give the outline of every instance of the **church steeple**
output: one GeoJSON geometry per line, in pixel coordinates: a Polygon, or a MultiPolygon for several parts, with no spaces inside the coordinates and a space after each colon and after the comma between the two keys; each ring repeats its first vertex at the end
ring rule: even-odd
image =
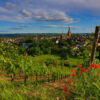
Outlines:
{"type": "Polygon", "coordinates": [[[71,38],[71,33],[70,26],[68,30],[68,36],[70,40],[71,38]]]}

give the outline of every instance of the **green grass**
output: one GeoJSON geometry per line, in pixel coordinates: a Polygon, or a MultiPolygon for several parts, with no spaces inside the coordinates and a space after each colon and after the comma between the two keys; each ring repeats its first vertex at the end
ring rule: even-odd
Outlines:
{"type": "Polygon", "coordinates": [[[60,57],[59,56],[51,55],[42,55],[34,57],[33,56],[33,60],[46,60],[51,58],[58,59],[59,61],[60,57]]]}
{"type": "MultiPolygon", "coordinates": [[[[62,61],[61,58],[61,57],[54,55],[40,55],[42,56],[37,56],[33,58],[33,60],[38,61],[44,61],[51,58],[52,59],[59,60],[57,61],[62,61]]],[[[68,60],[71,64],[71,65],[75,65],[82,64],[83,63],[83,59],[81,58],[73,57],[69,57],[68,60]]]]}
{"type": "MultiPolygon", "coordinates": [[[[0,100],[56,100],[56,97],[63,98],[63,95],[62,91],[57,89],[52,91],[50,87],[45,87],[39,84],[35,85],[26,84],[28,85],[26,86],[22,85],[18,86],[10,82],[8,82],[2,79],[0,79],[1,83],[0,81],[0,100]]],[[[65,99],[61,99],[63,100],[65,99]]]]}
{"type": "MultiPolygon", "coordinates": [[[[9,83],[11,82],[7,83],[3,83],[4,85],[3,87],[2,84],[1,82],[0,85],[1,86],[0,89],[2,93],[0,96],[1,97],[3,98],[1,99],[0,100],[57,100],[55,99],[58,97],[62,99],[60,100],[64,100],[63,96],[63,92],[62,91],[64,90],[54,89],[56,90],[51,90],[51,89],[47,87],[47,88],[42,87],[43,80],[38,80],[37,82],[35,81],[31,81],[26,83],[28,84],[25,86],[24,86],[23,82],[17,82],[9,83]],[[11,98],[13,97],[13,99],[11,98]],[[13,96],[12,95],[13,93],[13,96]],[[10,98],[7,98],[8,97],[10,98]]],[[[45,67],[48,69],[48,72],[54,73],[59,76],[57,77],[55,77],[58,81],[61,76],[58,75],[62,75],[64,78],[65,74],[66,76],[70,75],[71,71],[73,65],[77,66],[77,64],[81,64],[83,62],[82,59],[76,58],[68,58],[68,60],[71,64],[71,68],[70,66],[64,66],[61,64],[59,64],[65,60],[62,60],[59,56],[51,55],[40,55],[42,56],[30,57],[30,59],[32,59],[36,64],[36,68],[38,63],[42,64],[40,63],[46,63],[44,62],[49,63],[50,61],[50,65],[45,67]],[[56,65],[57,63],[57,67],[56,65]]],[[[47,79],[44,80],[46,82],[49,80],[47,79]]]]}
{"type": "Polygon", "coordinates": [[[71,64],[72,65],[77,66],[78,64],[82,64],[83,63],[83,59],[77,58],[73,58],[75,57],[71,58],[68,58],[68,60],[71,64]]]}

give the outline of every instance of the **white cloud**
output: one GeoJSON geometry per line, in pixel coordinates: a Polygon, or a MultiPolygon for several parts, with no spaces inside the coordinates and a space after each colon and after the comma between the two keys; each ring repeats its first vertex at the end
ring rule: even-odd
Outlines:
{"type": "Polygon", "coordinates": [[[22,13],[27,16],[32,16],[32,13],[24,9],[23,8],[22,13]]]}
{"type": "Polygon", "coordinates": [[[17,22],[25,22],[25,21],[21,15],[16,16],[12,16],[0,15],[0,20],[4,21],[17,22]]]}
{"type": "Polygon", "coordinates": [[[53,10],[52,12],[52,10],[46,11],[43,9],[42,10],[38,9],[37,9],[32,12],[28,11],[24,9],[20,12],[23,12],[19,15],[14,14],[16,15],[11,14],[13,15],[9,16],[11,15],[7,16],[9,15],[5,16],[5,15],[2,16],[1,14],[0,19],[1,20],[7,20],[12,21],[25,22],[40,21],[55,22],[63,22],[72,23],[73,22],[73,18],[71,18],[66,14],[62,11],[53,10]]]}
{"type": "Polygon", "coordinates": [[[16,8],[16,4],[10,3],[11,2],[6,2],[6,7],[9,9],[15,9],[16,8]]]}
{"type": "Polygon", "coordinates": [[[12,12],[7,9],[3,7],[0,7],[0,13],[9,13],[12,12]]]}
{"type": "Polygon", "coordinates": [[[32,27],[32,25],[26,25],[23,24],[19,25],[15,25],[18,27],[32,27]]]}
{"type": "MultiPolygon", "coordinates": [[[[43,6],[44,4],[45,6],[46,1],[45,0],[43,1],[45,2],[43,5],[39,5],[43,2],[40,3],[39,1],[31,0],[14,0],[13,3],[9,2],[5,2],[5,6],[0,7],[0,20],[20,22],[31,22],[38,21],[57,22],[64,22],[71,23],[73,22],[73,18],[69,17],[64,11],[52,8],[50,8],[49,5],[47,9],[44,7],[43,6]]],[[[44,0],[41,0],[42,1],[44,0]]]]}
{"type": "Polygon", "coordinates": [[[100,10],[100,0],[48,0],[49,2],[52,1],[51,2],[56,4],[58,1],[58,5],[62,8],[70,9],[68,10],[74,12],[72,13],[77,12],[84,12],[82,11],[89,13],[96,14],[98,13],[98,10],[100,10]],[[92,11],[90,12],[88,11],[92,11]],[[94,13],[94,11],[95,11],[95,12],[94,13]],[[93,11],[93,13],[92,12],[93,11]]]}
{"type": "Polygon", "coordinates": [[[78,14],[85,12],[83,13],[88,13],[94,15],[100,15],[98,12],[100,9],[100,0],[41,0],[41,3],[40,0],[13,0],[13,3],[9,1],[10,2],[5,2],[5,6],[1,6],[0,4],[0,20],[12,21],[19,22],[30,22],[39,21],[56,22],[62,22],[71,23],[75,21],[70,15],[69,17],[69,13],[73,14],[73,17],[75,13],[79,13],[78,14]]]}
{"type": "Polygon", "coordinates": [[[60,25],[43,25],[39,27],[50,28],[70,28],[68,27],[75,28],[80,28],[80,26],[72,26],[60,25]]]}
{"type": "Polygon", "coordinates": [[[32,27],[32,25],[28,25],[20,24],[21,25],[16,25],[10,28],[10,30],[24,30],[24,29],[32,27]]]}
{"type": "Polygon", "coordinates": [[[41,9],[43,10],[38,9],[38,10],[33,11],[33,19],[34,19],[38,21],[42,21],[55,22],[65,22],[69,23],[73,22],[73,19],[67,16],[68,15],[63,12],[64,11],[52,10],[48,10],[48,11],[41,9]]]}

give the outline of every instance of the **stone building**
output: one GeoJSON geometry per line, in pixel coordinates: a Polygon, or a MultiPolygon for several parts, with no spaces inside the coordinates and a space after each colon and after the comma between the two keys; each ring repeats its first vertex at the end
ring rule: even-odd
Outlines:
{"type": "Polygon", "coordinates": [[[60,36],[60,40],[67,40],[67,35],[65,34],[63,34],[60,36]]]}

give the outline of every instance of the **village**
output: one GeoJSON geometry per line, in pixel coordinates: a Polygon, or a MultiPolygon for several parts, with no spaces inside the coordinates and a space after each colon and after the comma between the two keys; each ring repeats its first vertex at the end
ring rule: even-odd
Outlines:
{"type": "Polygon", "coordinates": [[[38,34],[33,36],[29,36],[17,37],[2,37],[1,36],[0,41],[4,41],[4,42],[9,44],[10,43],[14,43],[18,45],[20,45],[24,47],[26,50],[32,43],[32,41],[36,41],[35,42],[47,40],[55,42],[55,44],[57,44],[61,41],[72,40],[73,42],[77,42],[76,43],[73,47],[73,49],[78,49],[83,46],[90,45],[90,43],[93,43],[93,39],[90,38],[93,37],[93,34],[72,34],[71,31],[70,26],[67,33],[56,34],[58,35],[54,34],[49,36],[48,34],[46,35],[38,35],[38,34]],[[90,40],[91,41],[88,45],[88,42],[86,45],[85,40],[90,40]]]}

